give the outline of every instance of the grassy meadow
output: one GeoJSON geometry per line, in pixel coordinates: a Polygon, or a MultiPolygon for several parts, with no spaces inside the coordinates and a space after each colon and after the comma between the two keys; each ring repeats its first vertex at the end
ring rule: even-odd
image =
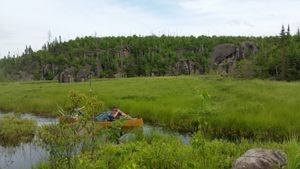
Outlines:
{"type": "MultiPolygon", "coordinates": [[[[142,117],[147,122],[169,127],[174,129],[188,131],[193,131],[199,128],[214,137],[227,137],[234,138],[238,137],[253,138],[270,138],[280,139],[293,135],[297,135],[300,130],[300,86],[300,82],[282,82],[262,80],[240,80],[215,76],[181,76],[177,77],[161,77],[110,79],[94,79],[92,82],[92,94],[104,102],[107,108],[116,105],[125,112],[135,117],[142,117]]],[[[10,82],[0,83],[0,109],[5,111],[28,112],[45,115],[56,115],[57,105],[63,106],[67,104],[68,94],[71,90],[80,92],[89,93],[89,82],[62,84],[52,81],[42,81],[38,82],[10,82]]]]}

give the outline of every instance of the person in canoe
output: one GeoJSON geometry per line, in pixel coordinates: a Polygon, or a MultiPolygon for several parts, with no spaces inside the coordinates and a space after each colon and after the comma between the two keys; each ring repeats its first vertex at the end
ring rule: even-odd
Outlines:
{"type": "Polygon", "coordinates": [[[127,118],[130,119],[131,117],[123,112],[117,107],[114,106],[112,110],[112,115],[113,119],[127,118]]]}
{"type": "Polygon", "coordinates": [[[96,116],[96,119],[99,121],[113,121],[117,119],[128,118],[126,119],[131,119],[131,117],[123,112],[117,107],[113,106],[115,107],[113,107],[111,112],[105,112],[101,114],[96,116]]]}

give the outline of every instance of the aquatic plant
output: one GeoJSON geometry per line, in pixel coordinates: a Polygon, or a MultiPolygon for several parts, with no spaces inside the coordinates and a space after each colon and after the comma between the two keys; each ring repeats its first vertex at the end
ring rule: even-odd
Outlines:
{"type": "Polygon", "coordinates": [[[36,131],[37,125],[35,121],[28,119],[23,119],[19,118],[14,115],[4,115],[6,116],[0,118],[0,145],[3,146],[16,146],[20,144],[20,143],[24,143],[31,142],[33,138],[36,131]]]}

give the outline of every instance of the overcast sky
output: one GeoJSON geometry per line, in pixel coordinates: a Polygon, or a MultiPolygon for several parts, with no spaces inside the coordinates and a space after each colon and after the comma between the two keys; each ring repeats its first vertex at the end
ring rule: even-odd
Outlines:
{"type": "Polygon", "coordinates": [[[282,24],[290,24],[293,33],[300,25],[300,0],[0,0],[0,57],[6,55],[9,51],[13,54],[22,54],[26,45],[31,45],[34,50],[40,49],[43,44],[47,41],[49,30],[54,38],[61,35],[63,40],[73,39],[77,36],[87,36],[91,35],[104,36],[132,35],[134,34],[141,35],[160,34],[175,35],[237,35],[256,36],[275,35],[279,33],[282,24]]]}

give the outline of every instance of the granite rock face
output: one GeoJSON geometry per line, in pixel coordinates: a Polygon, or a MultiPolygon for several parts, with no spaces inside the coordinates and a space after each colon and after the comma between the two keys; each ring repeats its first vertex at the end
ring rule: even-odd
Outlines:
{"type": "Polygon", "coordinates": [[[221,74],[225,74],[232,73],[234,70],[237,61],[250,57],[250,56],[255,54],[258,50],[258,48],[255,42],[249,41],[244,41],[238,45],[232,44],[221,44],[216,46],[213,51],[211,55],[212,63],[213,68],[219,73],[221,74]]]}
{"type": "Polygon", "coordinates": [[[75,73],[75,69],[73,68],[68,68],[66,69],[62,72],[59,74],[58,81],[61,83],[67,83],[74,82],[75,73]]]}
{"type": "Polygon", "coordinates": [[[238,48],[233,44],[220,44],[215,47],[211,57],[213,61],[213,64],[217,65],[222,63],[225,60],[229,58],[236,57],[238,48]]]}
{"type": "Polygon", "coordinates": [[[239,158],[235,161],[235,163],[233,167],[233,169],[282,169],[286,165],[287,159],[287,155],[283,152],[279,150],[264,149],[260,148],[255,148],[257,149],[251,149],[249,150],[239,158]]]}

